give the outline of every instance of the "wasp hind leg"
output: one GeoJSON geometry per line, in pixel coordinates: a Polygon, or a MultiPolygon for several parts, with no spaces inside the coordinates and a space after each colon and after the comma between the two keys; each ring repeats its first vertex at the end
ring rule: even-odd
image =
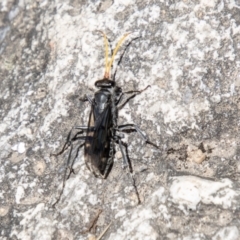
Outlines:
{"type": "Polygon", "coordinates": [[[137,188],[136,181],[134,177],[133,169],[131,161],[129,157],[128,152],[127,144],[122,141],[121,138],[123,137],[119,136],[117,136],[115,137],[119,139],[117,139],[116,142],[119,146],[123,159],[123,167],[129,166],[130,177],[131,175],[132,184],[134,188],[137,199],[137,204],[141,204],[140,196],[137,188]],[[124,149],[125,147],[125,151],[124,149]]]}
{"type": "Polygon", "coordinates": [[[70,147],[70,151],[69,152],[67,161],[66,168],[64,172],[62,187],[61,191],[58,198],[57,199],[53,205],[54,208],[56,205],[60,200],[64,190],[66,182],[69,178],[72,173],[74,173],[73,169],[73,165],[76,158],[81,147],[84,146],[84,143],[78,146],[76,153],[70,165],[73,147],[73,142],[77,140],[85,140],[86,138],[86,136],[78,136],[84,133],[81,131],[77,132],[72,138],[72,133],[74,129],[80,129],[85,130],[84,128],[78,127],[74,127],[69,133],[67,137],[67,139],[61,151],[57,153],[53,154],[50,155],[52,156],[56,156],[56,157],[60,155],[69,147],[70,147]],[[68,171],[67,171],[69,167],[69,174],[68,172],[67,174],[68,171]]]}

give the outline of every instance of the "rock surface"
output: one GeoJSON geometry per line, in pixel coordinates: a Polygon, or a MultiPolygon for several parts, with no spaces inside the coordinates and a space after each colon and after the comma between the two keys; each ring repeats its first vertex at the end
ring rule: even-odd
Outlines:
{"type": "MultiPolygon", "coordinates": [[[[112,223],[101,239],[157,239],[194,239],[235,240],[240,239],[240,142],[239,134],[240,116],[240,0],[158,1],[111,1],[59,0],[55,1],[5,0],[0,2],[0,90],[1,117],[0,128],[0,218],[0,239],[37,239],[92,239],[100,234],[112,223]],[[104,73],[104,50],[103,37],[96,30],[105,31],[113,48],[124,33],[131,32],[116,58],[112,72],[116,72],[116,82],[124,91],[139,90],[151,85],[147,90],[130,101],[119,113],[118,123],[136,123],[160,149],[148,145],[135,133],[128,134],[124,141],[128,143],[128,150],[134,172],[132,177],[128,168],[122,169],[122,158],[117,145],[114,165],[111,172],[106,180],[96,178],[86,169],[82,148],[74,164],[74,172],[67,181],[61,199],[53,209],[53,204],[61,192],[64,171],[69,151],[56,158],[49,155],[61,149],[71,128],[76,125],[87,125],[90,108],[89,104],[80,102],[79,98],[86,94],[93,95],[95,81],[102,78],[104,73]],[[137,197],[133,182],[133,178],[142,204],[137,205],[137,197]],[[125,53],[120,64],[116,64],[125,47],[125,53]]],[[[80,141],[74,148],[75,154],[80,141]]]]}

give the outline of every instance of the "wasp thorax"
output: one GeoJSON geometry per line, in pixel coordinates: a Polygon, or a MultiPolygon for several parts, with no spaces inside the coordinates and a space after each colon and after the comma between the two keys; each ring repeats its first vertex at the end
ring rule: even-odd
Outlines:
{"type": "Polygon", "coordinates": [[[109,79],[101,79],[103,80],[99,80],[95,82],[95,86],[99,88],[110,88],[115,86],[115,82],[109,79]]]}
{"type": "Polygon", "coordinates": [[[95,102],[97,103],[101,102],[102,103],[106,103],[108,100],[110,95],[106,92],[107,93],[101,92],[103,91],[99,91],[95,93],[95,102]]]}
{"type": "Polygon", "coordinates": [[[100,110],[101,110],[105,109],[109,101],[110,96],[108,92],[104,92],[101,90],[95,93],[94,103],[96,107],[100,110]]]}

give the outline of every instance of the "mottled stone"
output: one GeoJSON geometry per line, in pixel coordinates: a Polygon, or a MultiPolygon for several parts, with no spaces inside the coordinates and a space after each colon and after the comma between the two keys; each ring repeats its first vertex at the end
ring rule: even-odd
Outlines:
{"type": "Polygon", "coordinates": [[[21,1],[5,0],[0,2],[0,117],[0,185],[0,233],[1,239],[35,240],[40,239],[85,239],[96,238],[104,233],[103,239],[216,239],[232,240],[239,239],[240,200],[240,147],[239,129],[240,53],[239,1],[211,1],[207,0],[195,1],[135,1],[131,0],[111,1],[62,0],[54,1],[21,1]],[[83,148],[77,150],[82,141],[75,141],[70,161],[77,156],[73,164],[74,171],[67,180],[59,202],[52,207],[61,194],[70,148],[57,157],[49,155],[60,151],[72,126],[87,126],[91,106],[78,100],[86,94],[92,96],[95,90],[94,83],[104,75],[105,53],[103,37],[97,30],[105,32],[113,49],[123,33],[131,32],[116,57],[112,71],[115,75],[116,84],[126,91],[145,89],[149,85],[148,89],[128,102],[118,115],[118,124],[135,123],[160,149],[147,145],[137,133],[125,134],[123,141],[127,143],[132,167],[132,174],[127,167],[123,169],[122,155],[117,144],[114,164],[107,179],[96,179],[85,166],[83,148]],[[117,67],[117,63],[125,48],[125,53],[117,67]]]}

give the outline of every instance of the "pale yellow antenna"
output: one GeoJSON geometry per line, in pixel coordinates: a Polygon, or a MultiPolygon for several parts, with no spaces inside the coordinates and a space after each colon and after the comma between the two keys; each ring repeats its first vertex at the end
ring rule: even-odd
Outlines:
{"type": "Polygon", "coordinates": [[[105,33],[103,33],[104,37],[105,49],[105,76],[108,71],[108,41],[105,33]]]}
{"type": "Polygon", "coordinates": [[[114,60],[114,58],[119,48],[122,44],[124,40],[130,33],[126,33],[119,41],[117,44],[116,48],[115,48],[112,56],[110,61],[108,65],[107,71],[108,73],[108,77],[110,74],[110,72],[112,64],[114,60]]]}
{"type": "Polygon", "coordinates": [[[114,60],[115,55],[117,54],[118,50],[122,44],[124,40],[130,33],[128,33],[124,34],[124,35],[119,41],[117,44],[116,48],[114,49],[113,54],[110,60],[111,61],[108,61],[108,57],[109,53],[108,52],[108,40],[106,34],[104,32],[100,31],[103,35],[104,36],[105,50],[105,71],[104,78],[105,78],[109,79],[110,75],[110,72],[112,64],[114,60]]]}
{"type": "Polygon", "coordinates": [[[105,71],[104,78],[109,78],[108,65],[108,54],[109,56],[108,51],[108,40],[106,34],[102,31],[98,30],[98,32],[102,33],[104,37],[105,51],[105,71]]]}

